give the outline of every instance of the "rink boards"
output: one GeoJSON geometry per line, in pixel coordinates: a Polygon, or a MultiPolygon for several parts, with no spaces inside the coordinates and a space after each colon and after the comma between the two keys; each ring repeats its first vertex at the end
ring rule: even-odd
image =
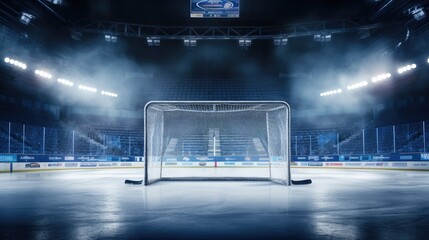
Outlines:
{"type": "Polygon", "coordinates": [[[396,170],[394,169],[402,170],[400,169],[407,170],[429,170],[429,162],[415,161],[401,162],[397,161],[393,162],[376,162],[370,161],[372,162],[295,162],[291,167],[314,168],[332,168],[355,169],[389,169],[396,170]]]}
{"type": "MultiPolygon", "coordinates": [[[[144,168],[144,162],[14,162],[12,163],[0,163],[0,172],[40,171],[51,170],[89,169],[103,169],[126,168],[144,168]]],[[[291,162],[291,168],[328,168],[351,169],[381,169],[404,170],[429,170],[429,162],[417,161],[413,161],[401,162],[397,161],[393,162],[373,162],[364,161],[360,162],[291,162]]],[[[267,162],[163,162],[163,168],[256,168],[267,168],[269,163],[267,162]]]]}
{"type": "Polygon", "coordinates": [[[104,169],[127,168],[140,168],[144,167],[144,162],[15,162],[13,163],[0,163],[0,172],[9,172],[32,171],[37,171],[60,170],[93,169],[104,169]]]}

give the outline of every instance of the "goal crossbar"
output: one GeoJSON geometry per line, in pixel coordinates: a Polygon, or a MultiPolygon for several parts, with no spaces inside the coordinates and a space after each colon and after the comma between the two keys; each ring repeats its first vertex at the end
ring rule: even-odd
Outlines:
{"type": "MultiPolygon", "coordinates": [[[[144,132],[145,186],[160,181],[270,181],[286,185],[291,185],[290,172],[290,107],[286,102],[278,101],[153,101],[146,104],[144,111],[144,132]],[[219,162],[226,166],[231,164],[228,159],[243,158],[244,162],[250,159],[258,159],[261,163],[259,169],[254,168],[246,170],[236,168],[229,170],[213,167],[209,172],[204,164],[204,172],[198,167],[186,170],[191,173],[189,175],[178,166],[183,162],[189,164],[193,161],[206,163],[219,162]],[[167,164],[176,166],[173,170],[168,168],[167,164]],[[248,152],[239,152],[246,147],[248,152]],[[257,150],[254,144],[259,144],[257,150]],[[250,139],[255,139],[253,144],[250,139]],[[176,162],[170,162],[173,158],[176,162]],[[255,172],[253,176],[250,172],[255,172]]],[[[254,164],[259,166],[259,161],[254,164]]]]}

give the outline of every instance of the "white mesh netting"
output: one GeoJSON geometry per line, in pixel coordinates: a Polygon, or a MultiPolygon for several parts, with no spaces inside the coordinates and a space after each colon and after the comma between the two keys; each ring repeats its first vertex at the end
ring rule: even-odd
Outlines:
{"type": "Polygon", "coordinates": [[[161,180],[269,180],[288,185],[290,184],[290,108],[285,102],[149,102],[145,109],[145,185],[161,180]]]}

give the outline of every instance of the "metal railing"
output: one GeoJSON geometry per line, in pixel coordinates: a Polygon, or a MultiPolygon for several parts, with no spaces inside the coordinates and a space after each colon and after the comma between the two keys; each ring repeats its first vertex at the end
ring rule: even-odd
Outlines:
{"type": "Polygon", "coordinates": [[[292,134],[291,143],[291,147],[292,155],[324,155],[353,154],[378,154],[401,153],[412,153],[425,152],[429,149],[427,145],[429,132],[426,121],[411,123],[387,126],[375,128],[358,129],[351,131],[335,131],[317,130],[296,132],[292,134]]]}
{"type": "Polygon", "coordinates": [[[90,131],[57,127],[45,127],[7,122],[0,121],[0,153],[33,154],[60,154],[83,155],[110,155],[133,156],[141,156],[143,153],[143,134],[138,131],[126,130],[117,133],[113,133],[107,129],[106,130],[90,131]]]}
{"type": "MultiPolygon", "coordinates": [[[[108,129],[104,130],[91,131],[58,127],[45,127],[0,121],[0,153],[31,154],[56,154],[87,155],[108,155],[139,156],[143,154],[143,133],[138,130],[128,130],[112,132],[108,129]]],[[[290,140],[292,155],[327,155],[350,154],[379,154],[424,152],[428,151],[429,136],[428,121],[418,122],[373,128],[359,129],[352,131],[327,131],[317,130],[294,132],[290,140]]]]}

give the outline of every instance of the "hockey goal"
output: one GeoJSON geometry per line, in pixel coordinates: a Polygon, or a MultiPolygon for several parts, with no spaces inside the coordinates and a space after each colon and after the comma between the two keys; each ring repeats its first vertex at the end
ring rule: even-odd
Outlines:
{"type": "Polygon", "coordinates": [[[228,180],[255,181],[271,181],[290,186],[290,107],[286,102],[274,101],[241,101],[235,102],[227,101],[157,101],[148,103],[144,110],[145,117],[144,128],[145,185],[164,180],[173,180],[224,181],[228,180]]]}

